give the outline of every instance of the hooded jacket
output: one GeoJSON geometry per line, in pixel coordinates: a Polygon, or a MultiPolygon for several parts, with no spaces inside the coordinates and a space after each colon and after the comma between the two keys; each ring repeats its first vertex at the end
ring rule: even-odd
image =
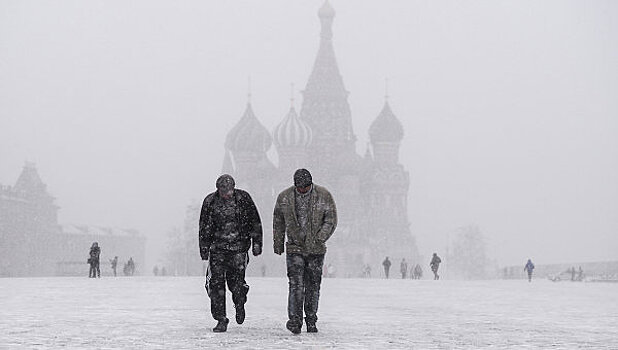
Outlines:
{"type": "Polygon", "coordinates": [[[295,209],[295,187],[293,186],[286,189],[279,194],[274,210],[273,217],[273,231],[274,249],[275,253],[283,253],[285,237],[287,236],[287,242],[285,242],[286,253],[298,253],[307,255],[312,254],[326,254],[326,242],[332,235],[337,225],[337,212],[335,203],[333,198],[329,191],[324,187],[313,184],[309,201],[308,228],[306,236],[303,237],[300,224],[295,209]]]}

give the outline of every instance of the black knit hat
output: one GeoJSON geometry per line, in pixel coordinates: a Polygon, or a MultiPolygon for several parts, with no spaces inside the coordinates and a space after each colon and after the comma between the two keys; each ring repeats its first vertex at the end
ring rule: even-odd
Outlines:
{"type": "Polygon", "coordinates": [[[302,168],[297,170],[296,170],[294,174],[294,186],[297,187],[306,187],[311,185],[312,183],[312,177],[310,173],[307,169],[302,168]]]}
{"type": "Polygon", "coordinates": [[[224,174],[219,177],[216,182],[216,188],[221,190],[226,191],[232,190],[235,186],[235,182],[232,176],[228,174],[224,174]]]}

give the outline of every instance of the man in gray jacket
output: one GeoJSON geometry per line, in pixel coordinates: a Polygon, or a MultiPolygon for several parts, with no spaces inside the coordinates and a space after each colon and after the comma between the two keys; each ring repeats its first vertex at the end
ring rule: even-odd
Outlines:
{"type": "Polygon", "coordinates": [[[294,186],[287,188],[279,194],[275,207],[273,217],[273,228],[274,252],[279,255],[284,252],[284,242],[287,235],[285,244],[287,271],[289,280],[288,317],[286,328],[296,335],[301,332],[303,313],[303,306],[306,317],[307,332],[313,333],[317,332],[316,322],[320,288],[324,258],[326,251],[326,242],[334,232],[337,224],[337,213],[335,203],[330,193],[326,188],[313,184],[310,172],[305,169],[298,169],[294,175],[294,186]]]}

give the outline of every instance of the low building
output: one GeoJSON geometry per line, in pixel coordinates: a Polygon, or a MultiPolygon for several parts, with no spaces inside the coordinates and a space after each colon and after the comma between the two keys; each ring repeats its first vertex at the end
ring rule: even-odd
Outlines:
{"type": "Polygon", "coordinates": [[[48,276],[65,275],[84,275],[88,272],[87,260],[90,246],[96,241],[102,247],[101,258],[102,273],[106,273],[106,267],[110,271],[108,259],[119,256],[119,272],[122,272],[122,263],[132,257],[136,264],[138,271],[145,258],[145,238],[134,230],[116,229],[103,227],[74,225],[59,225],[58,218],[59,207],[55,202],[55,198],[47,192],[47,187],[41,179],[34,163],[26,163],[14,186],[0,186],[0,277],[48,276]]]}

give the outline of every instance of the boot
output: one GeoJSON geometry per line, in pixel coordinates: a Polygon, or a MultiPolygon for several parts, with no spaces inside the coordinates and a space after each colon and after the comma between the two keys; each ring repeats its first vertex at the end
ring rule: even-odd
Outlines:
{"type": "Polygon", "coordinates": [[[229,319],[225,318],[220,320],[219,320],[217,324],[213,329],[213,332],[226,332],[228,323],[229,323],[229,319]]]}
{"type": "Polygon", "coordinates": [[[300,334],[301,332],[301,324],[295,320],[288,320],[286,324],[286,328],[294,334],[300,334]]]}
{"type": "Polygon", "coordinates": [[[317,327],[315,322],[307,322],[307,333],[317,333],[318,331],[317,327]]]}
{"type": "Polygon", "coordinates": [[[245,313],[244,304],[237,304],[236,306],[235,304],[236,314],[236,321],[238,324],[242,324],[244,322],[245,318],[245,313]]]}

